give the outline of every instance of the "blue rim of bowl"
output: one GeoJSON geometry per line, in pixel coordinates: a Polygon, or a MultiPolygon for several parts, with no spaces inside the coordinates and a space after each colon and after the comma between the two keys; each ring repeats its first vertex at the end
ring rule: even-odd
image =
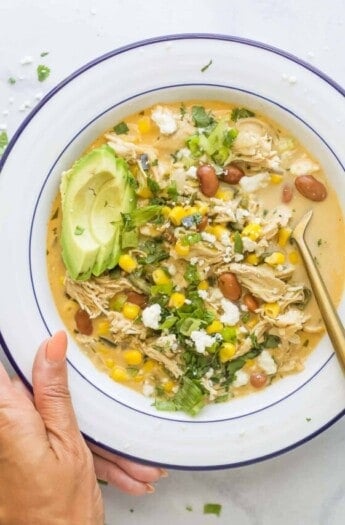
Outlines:
{"type": "MultiPolygon", "coordinates": [[[[197,33],[185,33],[160,36],[138,41],[111,51],[89,62],[64,79],[43,98],[25,119],[14,134],[0,160],[0,174],[13,147],[29,123],[45,104],[57,93],[73,80],[91,68],[110,58],[144,46],[179,40],[215,40],[242,44],[260,49],[282,57],[308,70],[320,78],[345,97],[345,90],[335,81],[316,67],[290,53],[265,43],[244,38],[219,34],[197,33]]],[[[324,425],[302,439],[284,448],[262,456],[248,460],[223,465],[197,466],[187,466],[163,463],[155,463],[114,449],[96,441],[83,432],[84,437],[91,443],[98,446],[107,451],[141,463],[179,470],[203,471],[233,468],[249,465],[277,457],[294,449],[306,443],[329,428],[345,415],[345,408],[324,425]]],[[[0,331],[0,343],[9,361],[19,376],[28,387],[32,388],[15,361],[0,331]]]]}

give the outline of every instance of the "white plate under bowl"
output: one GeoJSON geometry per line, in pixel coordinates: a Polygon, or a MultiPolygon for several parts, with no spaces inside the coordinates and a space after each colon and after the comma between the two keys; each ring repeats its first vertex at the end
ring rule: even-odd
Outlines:
{"type": "MultiPolygon", "coordinates": [[[[47,223],[52,201],[58,189],[61,173],[77,159],[88,144],[107,128],[125,117],[154,103],[195,99],[215,99],[229,101],[269,115],[298,137],[323,165],[345,208],[345,191],[343,134],[345,109],[344,89],[309,65],[288,54],[260,43],[219,35],[174,35],[140,42],[114,51],[93,61],[70,76],[46,96],[27,118],[14,136],[1,161],[0,192],[0,244],[1,248],[0,295],[0,316],[1,342],[12,363],[26,382],[31,382],[31,369],[36,348],[42,340],[63,327],[48,284],[45,253],[47,223]],[[212,63],[206,71],[201,70],[212,58],[212,63]]],[[[210,406],[194,419],[180,413],[159,413],[151,405],[151,400],[114,382],[95,368],[70,337],[68,356],[70,386],[80,427],[85,436],[107,449],[144,461],[182,469],[213,469],[243,465],[277,455],[305,442],[329,426],[345,413],[345,384],[343,375],[326,335],[307,360],[305,371],[279,381],[263,391],[223,404],[210,406]]],[[[344,300],[339,307],[340,317],[345,318],[344,300]]]]}

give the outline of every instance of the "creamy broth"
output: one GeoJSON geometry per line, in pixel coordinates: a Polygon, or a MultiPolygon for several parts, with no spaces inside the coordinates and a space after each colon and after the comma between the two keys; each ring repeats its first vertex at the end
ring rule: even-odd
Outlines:
{"type": "MultiPolygon", "coordinates": [[[[315,177],[327,187],[328,197],[321,202],[314,202],[305,198],[294,188],[292,201],[286,205],[291,209],[292,215],[289,225],[291,229],[307,210],[313,209],[314,213],[307,235],[308,244],[313,254],[333,300],[337,305],[342,295],[344,283],[345,255],[344,251],[345,239],[344,220],[335,191],[330,185],[322,168],[314,173],[315,177]]],[[[145,384],[154,385],[169,398],[177,391],[178,379],[168,372],[164,366],[148,355],[144,356],[140,365],[130,365],[124,358],[124,350],[133,347],[133,338],[128,338],[129,344],[123,339],[120,344],[106,342],[113,339],[107,317],[101,314],[93,320],[93,335],[101,336],[95,345],[79,344],[99,368],[115,379],[112,373],[115,366],[126,371],[125,381],[121,376],[117,379],[132,389],[142,392],[145,384]]],[[[48,224],[47,245],[47,259],[49,279],[54,299],[62,320],[72,335],[78,335],[75,319],[76,312],[80,309],[80,305],[66,293],[65,282],[66,269],[62,259],[60,242],[62,213],[60,195],[57,195],[52,206],[51,217],[48,224]]],[[[133,142],[139,146],[154,146],[160,164],[170,166],[172,156],[184,145],[183,131],[178,130],[170,135],[164,135],[151,119],[152,107],[140,113],[132,115],[125,119],[129,129],[128,135],[119,135],[114,138],[127,139],[133,134],[133,142]]],[[[304,360],[323,335],[323,331],[313,333],[301,330],[299,344],[292,345],[288,350],[291,360],[295,359],[298,364],[290,370],[278,370],[267,379],[267,385],[274,380],[287,374],[302,369],[304,360]]],[[[288,174],[277,174],[272,170],[268,170],[271,176],[270,183],[265,187],[255,192],[255,199],[261,202],[265,210],[271,210],[282,202],[282,189],[288,174]]],[[[288,263],[293,262],[294,269],[293,281],[303,283],[310,288],[307,276],[295,245],[288,241],[282,250],[288,263]]],[[[183,104],[183,111],[189,112],[193,106],[203,106],[214,115],[217,120],[227,117],[233,108],[230,104],[206,101],[190,101],[183,104]]],[[[313,296],[303,312],[311,317],[311,325],[316,326],[322,325],[322,319],[313,296]]],[[[256,115],[259,119],[268,123],[279,137],[293,137],[292,131],[288,132],[265,117],[256,115]]],[[[257,389],[249,383],[231,389],[229,397],[245,394],[257,389]]],[[[249,374],[259,371],[256,359],[248,359],[241,370],[249,374]]],[[[317,162],[302,146],[295,141],[294,156],[298,158],[304,155],[313,162],[317,162]]],[[[86,153],[108,142],[105,133],[90,145],[86,153]]],[[[176,115],[181,111],[181,103],[163,105],[176,115]]],[[[257,321],[255,313],[249,313],[248,329],[257,321]]],[[[272,351],[275,360],[282,358],[279,346],[272,351]]],[[[222,182],[219,190],[229,191],[229,185],[222,182]]],[[[136,166],[130,164],[131,172],[137,177],[136,166]]],[[[246,170],[246,162],[241,164],[246,170]]],[[[257,173],[249,170],[248,174],[257,173]]]]}

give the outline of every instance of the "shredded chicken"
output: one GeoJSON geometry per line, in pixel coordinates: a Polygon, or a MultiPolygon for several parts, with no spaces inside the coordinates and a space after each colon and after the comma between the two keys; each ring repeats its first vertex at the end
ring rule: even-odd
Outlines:
{"type": "Polygon", "coordinates": [[[282,280],[275,277],[274,272],[269,266],[264,266],[264,265],[256,267],[248,264],[232,263],[229,266],[230,271],[236,274],[240,282],[254,295],[267,302],[276,302],[284,296],[287,290],[287,285],[282,280]]]}
{"type": "Polygon", "coordinates": [[[183,375],[183,372],[176,362],[176,361],[168,358],[164,354],[157,350],[145,344],[141,344],[140,346],[143,352],[149,357],[163,364],[166,369],[175,377],[178,378],[183,375]]]}
{"type": "Polygon", "coordinates": [[[108,304],[110,299],[117,293],[126,290],[133,290],[137,291],[135,287],[125,278],[113,279],[106,275],[98,278],[91,278],[86,281],[73,281],[66,273],[65,282],[65,289],[67,294],[73,299],[77,301],[81,309],[85,310],[89,314],[90,318],[95,318],[102,314],[108,315],[108,304]]]}

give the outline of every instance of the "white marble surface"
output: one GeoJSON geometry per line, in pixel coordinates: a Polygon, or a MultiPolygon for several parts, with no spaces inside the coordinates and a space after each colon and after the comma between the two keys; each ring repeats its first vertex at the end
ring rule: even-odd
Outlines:
{"type": "MultiPolygon", "coordinates": [[[[45,93],[74,69],[100,54],[124,44],[152,36],[182,32],[215,32],[240,36],[260,40],[287,50],[312,63],[345,86],[345,0],[239,0],[149,0],[0,0],[0,126],[6,125],[10,137],[30,109],[20,110],[24,104],[32,108],[41,92],[45,93]],[[47,82],[39,83],[36,79],[35,68],[38,63],[47,63],[53,72],[47,82]],[[6,80],[11,76],[24,77],[11,87],[6,80]],[[33,64],[22,65],[21,61],[26,56],[32,57],[33,64]],[[39,56],[42,51],[49,51],[49,55],[43,59],[39,56]]],[[[142,499],[125,496],[108,487],[104,489],[107,512],[107,524],[171,525],[178,523],[189,525],[217,524],[250,525],[341,525],[345,522],[345,419],[311,442],[281,457],[259,464],[234,470],[214,472],[171,472],[170,477],[160,483],[155,494],[142,499]],[[203,515],[204,502],[217,502],[223,505],[221,517],[203,515]],[[185,509],[190,505],[193,511],[185,509]]]]}

